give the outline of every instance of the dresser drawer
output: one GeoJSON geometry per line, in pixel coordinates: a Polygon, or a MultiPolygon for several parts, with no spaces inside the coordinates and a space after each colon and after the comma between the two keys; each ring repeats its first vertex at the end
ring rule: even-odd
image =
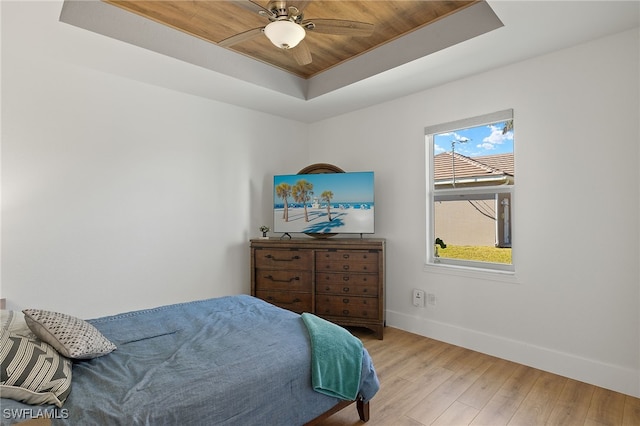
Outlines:
{"type": "Polygon", "coordinates": [[[316,262],[328,262],[351,263],[363,263],[377,265],[378,261],[378,254],[377,252],[361,250],[359,251],[335,250],[333,251],[320,251],[316,252],[316,262]]]}
{"type": "Polygon", "coordinates": [[[276,249],[266,248],[264,249],[256,249],[254,255],[255,267],[265,269],[307,270],[312,271],[312,254],[309,250],[304,251],[284,249],[276,249]]]}
{"type": "Polygon", "coordinates": [[[365,251],[329,251],[327,252],[316,252],[316,265],[317,271],[346,272],[361,272],[378,273],[378,253],[365,251]]]}
{"type": "Polygon", "coordinates": [[[316,273],[316,293],[349,294],[359,296],[369,296],[376,297],[378,294],[378,276],[370,274],[348,274],[326,273],[316,273]]]}
{"type": "Polygon", "coordinates": [[[293,291],[312,292],[311,272],[299,270],[277,270],[257,269],[255,272],[255,286],[256,290],[274,290],[293,291]]]}
{"type": "Polygon", "coordinates": [[[277,306],[299,313],[308,312],[312,312],[312,298],[311,293],[297,293],[289,292],[267,291],[256,291],[255,296],[277,306]]]}
{"type": "Polygon", "coordinates": [[[316,313],[322,316],[332,316],[353,318],[374,319],[378,319],[378,308],[379,300],[376,298],[317,295],[316,300],[316,313]]]}

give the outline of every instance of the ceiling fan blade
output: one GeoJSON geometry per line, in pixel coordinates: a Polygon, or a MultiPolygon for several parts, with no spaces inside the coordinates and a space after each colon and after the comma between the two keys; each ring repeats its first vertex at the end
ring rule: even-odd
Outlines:
{"type": "Polygon", "coordinates": [[[218,42],[218,45],[222,47],[229,47],[236,44],[253,38],[263,33],[263,27],[258,27],[260,28],[255,28],[232,36],[218,42]]]}
{"type": "Polygon", "coordinates": [[[369,36],[373,34],[374,28],[373,24],[355,21],[328,19],[314,19],[301,24],[307,29],[319,33],[338,35],[359,36],[369,36]]]}
{"type": "Polygon", "coordinates": [[[298,64],[299,65],[307,65],[311,63],[312,59],[310,51],[308,46],[303,39],[297,46],[291,49],[287,49],[286,51],[291,53],[298,64]]]}
{"type": "Polygon", "coordinates": [[[272,12],[253,2],[249,0],[234,0],[229,2],[251,12],[260,14],[269,17],[276,17],[272,12]]]}

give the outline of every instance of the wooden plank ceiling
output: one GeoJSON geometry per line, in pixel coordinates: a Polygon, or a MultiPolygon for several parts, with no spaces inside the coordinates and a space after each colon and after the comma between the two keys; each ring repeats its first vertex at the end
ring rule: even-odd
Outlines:
{"type": "MultiPolygon", "coordinates": [[[[229,49],[257,60],[274,66],[303,78],[310,78],[349,59],[362,54],[480,1],[392,0],[377,1],[371,0],[350,1],[330,0],[314,0],[307,3],[304,9],[304,20],[323,19],[335,19],[357,21],[374,24],[374,33],[367,37],[354,37],[307,32],[305,39],[312,56],[312,64],[298,65],[289,51],[277,48],[262,34],[249,40],[233,45],[229,49]]],[[[217,0],[102,0],[105,2],[213,43],[217,43],[236,34],[255,28],[263,27],[270,22],[267,18],[229,1],[217,0]]],[[[254,0],[255,4],[268,8],[269,0],[254,0]]],[[[296,6],[296,0],[288,1],[286,6],[296,6]]]]}

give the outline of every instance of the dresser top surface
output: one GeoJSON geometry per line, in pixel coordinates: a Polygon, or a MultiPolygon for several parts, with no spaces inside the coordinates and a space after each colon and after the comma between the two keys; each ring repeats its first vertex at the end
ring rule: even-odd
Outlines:
{"type": "Polygon", "coordinates": [[[377,238],[300,238],[282,239],[278,238],[260,239],[250,239],[251,247],[255,248],[266,247],[297,248],[371,248],[369,247],[382,248],[385,244],[385,239],[377,238]]]}

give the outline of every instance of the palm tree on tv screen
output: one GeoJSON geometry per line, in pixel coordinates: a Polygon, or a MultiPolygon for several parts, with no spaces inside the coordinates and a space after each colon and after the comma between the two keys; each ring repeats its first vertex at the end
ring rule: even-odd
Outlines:
{"type": "Polygon", "coordinates": [[[308,201],[310,201],[313,194],[313,184],[312,184],[306,180],[301,179],[293,186],[292,191],[292,195],[295,201],[299,203],[303,203],[304,209],[305,222],[309,222],[308,216],[307,205],[308,201]]]}
{"type": "Polygon", "coordinates": [[[282,182],[276,188],[276,195],[283,200],[284,207],[283,210],[283,220],[288,223],[288,198],[291,194],[292,188],[288,183],[282,182]]]}
{"type": "Polygon", "coordinates": [[[332,198],[333,198],[333,192],[328,190],[321,193],[321,199],[327,203],[327,208],[328,220],[331,221],[331,217],[330,204],[332,198]]]}

